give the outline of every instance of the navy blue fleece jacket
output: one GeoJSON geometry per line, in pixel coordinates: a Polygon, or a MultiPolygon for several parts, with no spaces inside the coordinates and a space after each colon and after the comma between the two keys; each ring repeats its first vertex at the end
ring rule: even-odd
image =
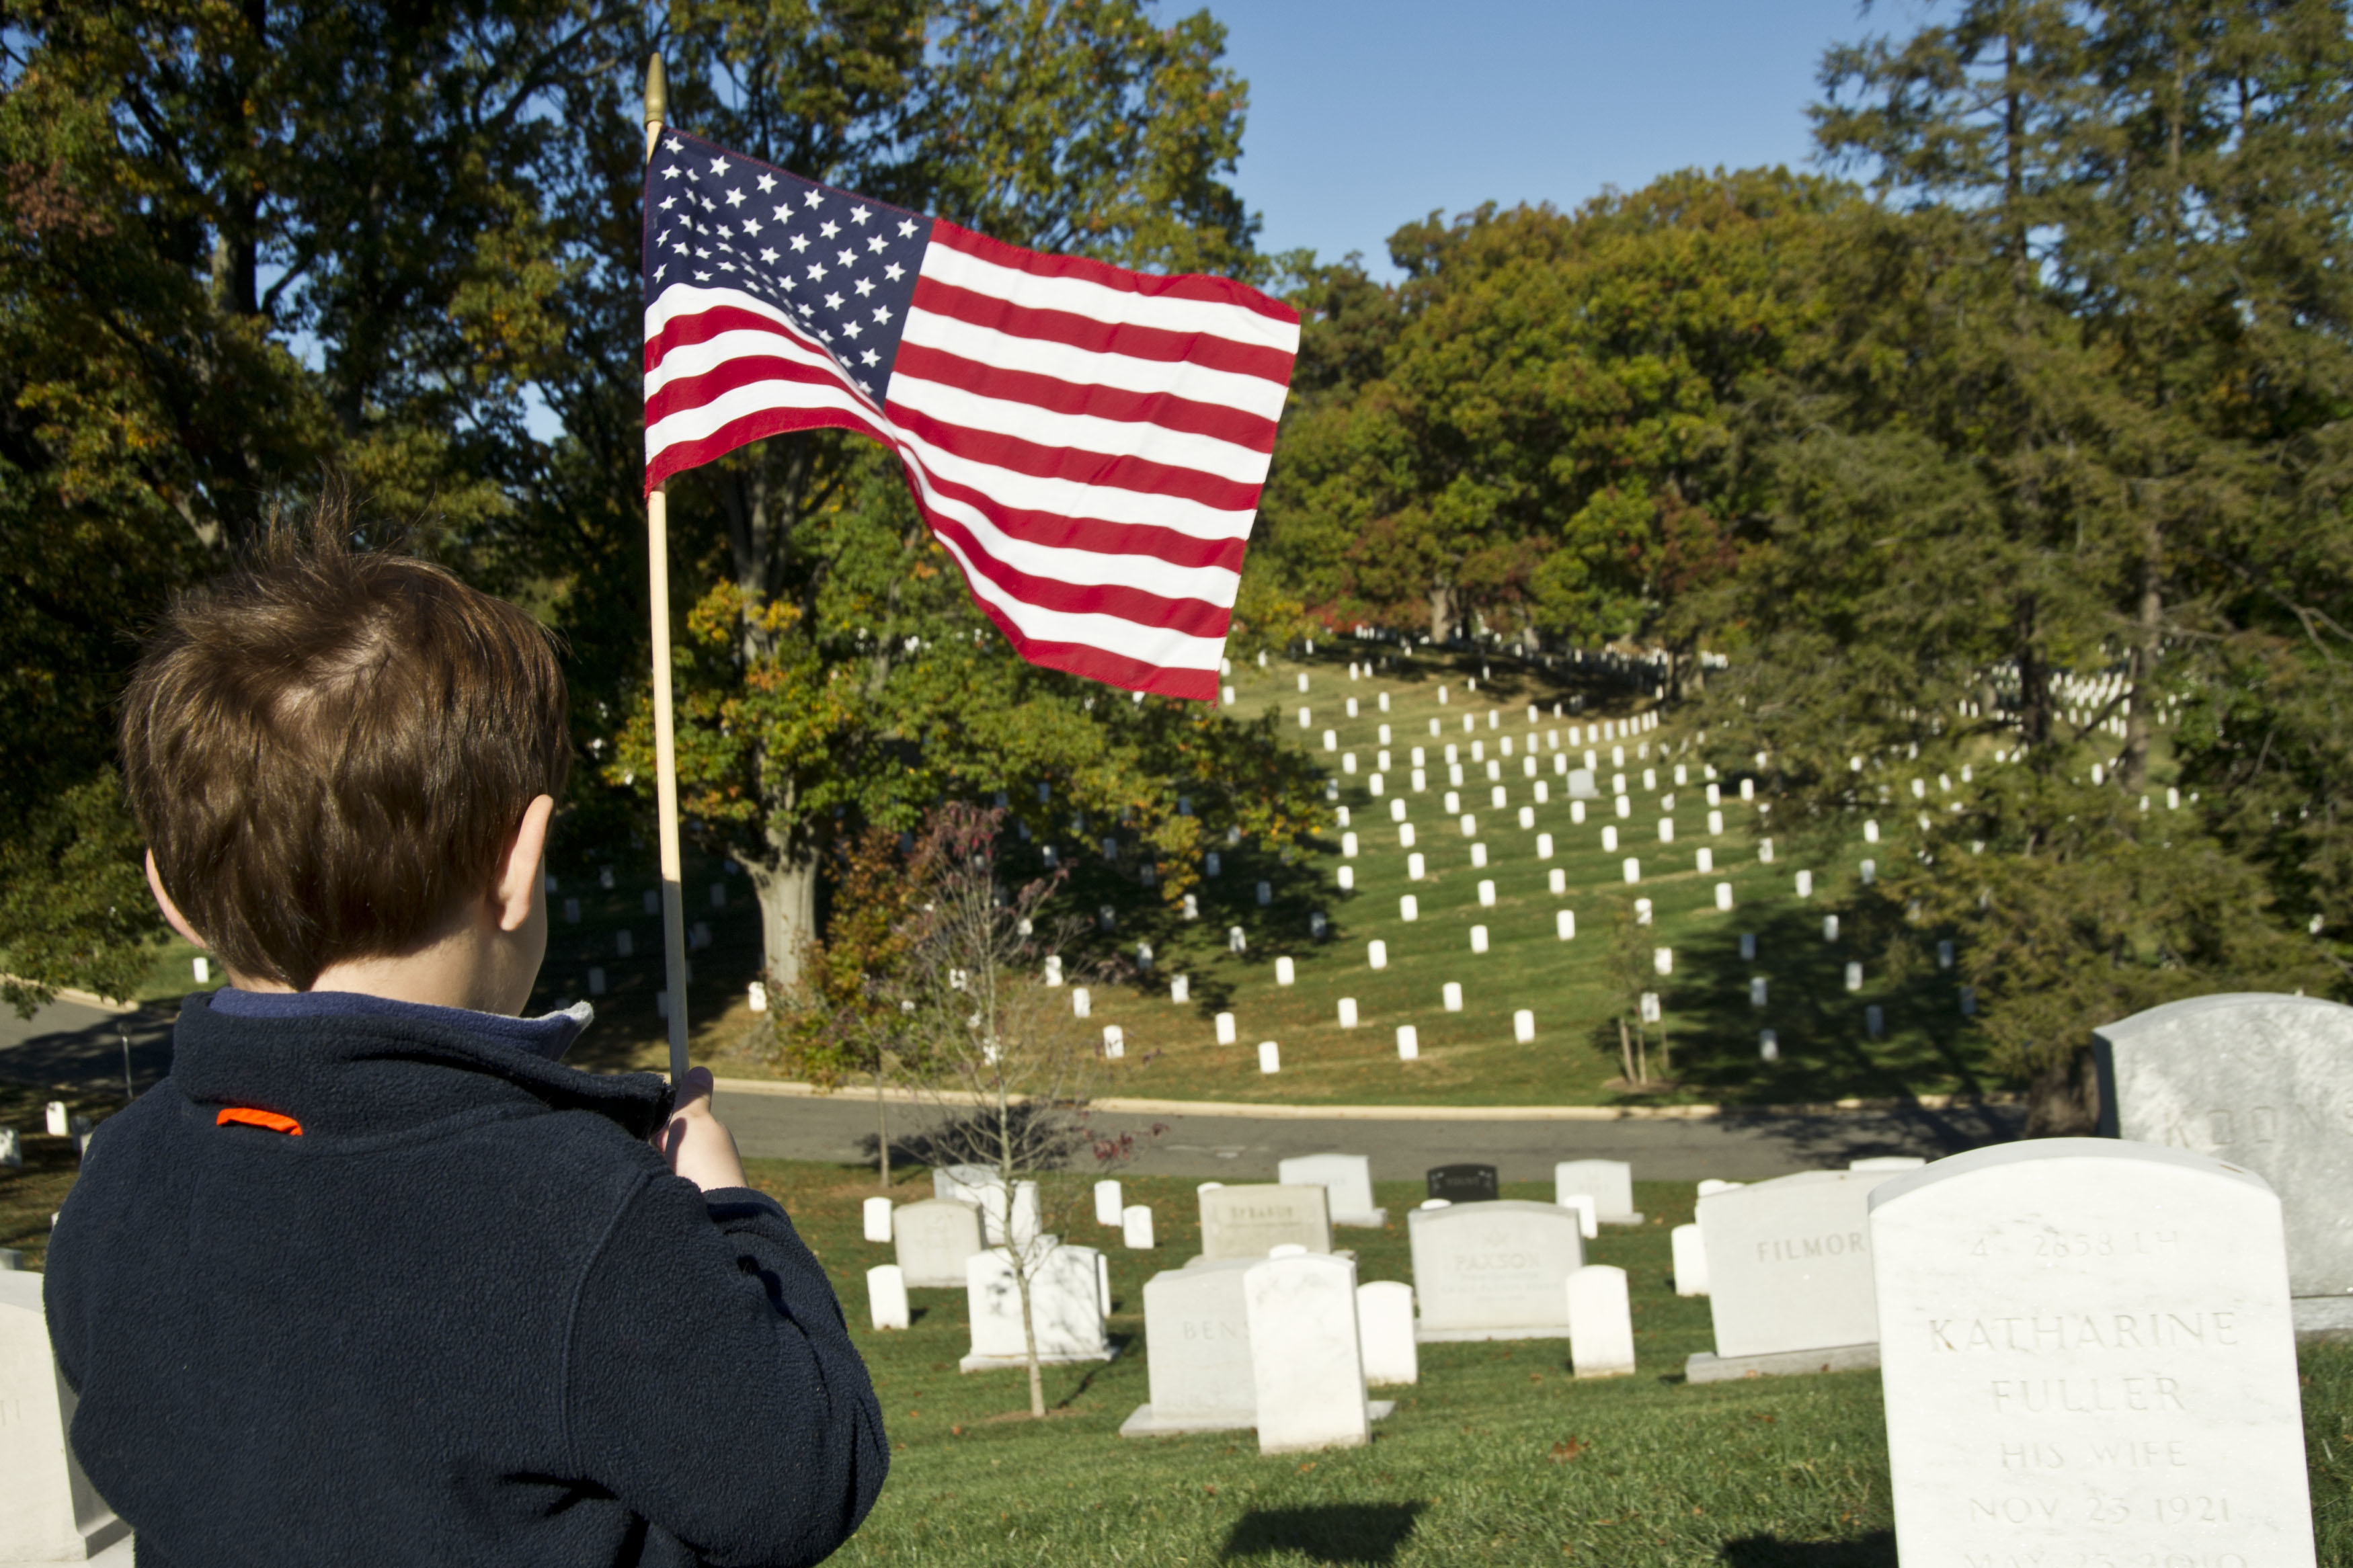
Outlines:
{"type": "Polygon", "coordinates": [[[855,1531],[884,1482],[889,1455],[877,1402],[824,1273],[774,1200],[747,1189],[705,1194],[672,1173],[645,1139],[668,1117],[670,1089],[653,1075],[596,1076],[568,1068],[451,1009],[231,1011],[198,995],[183,1006],[170,1076],[102,1126],[47,1253],[47,1312],[60,1367],[80,1397],[70,1437],[92,1483],[137,1531],[141,1564],[794,1564],[823,1559],[855,1531]],[[293,1119],[301,1135],[217,1119],[233,1106],[293,1119]]]}

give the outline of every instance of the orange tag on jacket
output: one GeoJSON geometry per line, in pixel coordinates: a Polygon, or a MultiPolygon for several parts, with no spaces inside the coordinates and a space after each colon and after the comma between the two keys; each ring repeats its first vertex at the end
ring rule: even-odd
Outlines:
{"type": "Polygon", "coordinates": [[[250,1125],[299,1137],[303,1134],[303,1129],[297,1120],[282,1114],[255,1108],[229,1107],[221,1110],[216,1115],[216,1125],[224,1126],[235,1123],[250,1125]]]}

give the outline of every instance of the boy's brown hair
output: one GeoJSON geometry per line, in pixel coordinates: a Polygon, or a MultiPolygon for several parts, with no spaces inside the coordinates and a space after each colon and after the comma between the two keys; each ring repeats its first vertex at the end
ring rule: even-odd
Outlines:
{"type": "Polygon", "coordinates": [[[120,733],[129,796],[166,889],[193,927],[231,969],[306,991],[331,963],[408,951],[443,931],[472,900],[492,891],[499,858],[533,798],[562,794],[569,764],[566,689],[550,634],[520,608],[468,586],[444,568],[398,552],[354,547],[343,508],[330,500],[301,524],[273,524],[250,565],[180,595],[149,639],[126,694],[120,733]]]}

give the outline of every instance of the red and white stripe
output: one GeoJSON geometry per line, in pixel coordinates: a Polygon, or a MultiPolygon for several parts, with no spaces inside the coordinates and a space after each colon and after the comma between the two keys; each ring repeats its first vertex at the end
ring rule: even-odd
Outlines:
{"type": "Polygon", "coordinates": [[[1029,661],[1133,689],[1211,700],[1247,544],[1299,341],[1297,316],[1287,307],[1240,283],[1203,277],[1151,277],[1092,261],[1030,253],[939,221],[934,224],[892,375],[879,407],[787,314],[737,289],[670,287],[646,312],[648,487],[762,436],[826,426],[856,429],[894,447],[933,532],[959,562],[973,597],[1029,661]]]}

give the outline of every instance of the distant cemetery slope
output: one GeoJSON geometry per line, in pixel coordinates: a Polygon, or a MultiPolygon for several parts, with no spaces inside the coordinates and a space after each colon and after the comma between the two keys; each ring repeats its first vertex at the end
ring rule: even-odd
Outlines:
{"type": "Polygon", "coordinates": [[[1694,730],[1661,717],[1648,684],[1563,658],[1554,670],[1504,653],[1445,655],[1346,637],[1318,641],[1314,656],[1234,662],[1237,707],[1281,712],[1285,733],[1325,768],[1346,816],[1310,854],[1284,857],[1220,841],[1219,874],[1200,883],[1197,921],[1146,891],[1133,857],[1105,859],[1096,833],[1064,838],[1074,900],[1097,918],[1090,958],[1115,966],[1119,982],[1089,988],[1089,1023],[1120,1031],[1122,1096],[1309,1104],[1625,1104],[1802,1101],[1993,1091],[1952,974],[1933,968],[1892,978],[1867,963],[1860,990],[1845,989],[1855,942],[1823,941],[1823,921],[1860,899],[1861,822],[1850,826],[1852,850],[1809,861],[1777,844],[1772,864],[1761,861],[1766,821],[1729,772],[1709,781],[1694,730]],[[1593,751],[1598,795],[1572,802],[1568,788],[1593,751]],[[1641,1047],[1641,1081],[1628,1082],[1626,1042],[1641,1047]],[[1415,1059],[1399,1059],[1398,1027],[1414,1029],[1415,1059]],[[1261,1072],[1260,1044],[1271,1041],[1280,1070],[1261,1072]],[[1758,1054],[1764,1028],[1775,1030],[1778,1061],[1758,1054]],[[1811,868],[1812,895],[1796,896],[1796,872],[1811,868]],[[1233,1015],[1232,1043],[1219,1044],[1219,1014],[1233,1015]],[[1751,980],[1766,978],[1766,1005],[1751,1005],[1751,980]],[[1873,1039],[1866,1009],[1880,1008],[1881,1037],[1873,1039]],[[1644,1022],[1643,994],[1658,998],[1657,1018],[1644,1022]],[[1524,1011],[1535,1037],[1515,1037],[1524,1011]],[[1616,815],[1622,773],[1628,816],[1616,815]]]}

